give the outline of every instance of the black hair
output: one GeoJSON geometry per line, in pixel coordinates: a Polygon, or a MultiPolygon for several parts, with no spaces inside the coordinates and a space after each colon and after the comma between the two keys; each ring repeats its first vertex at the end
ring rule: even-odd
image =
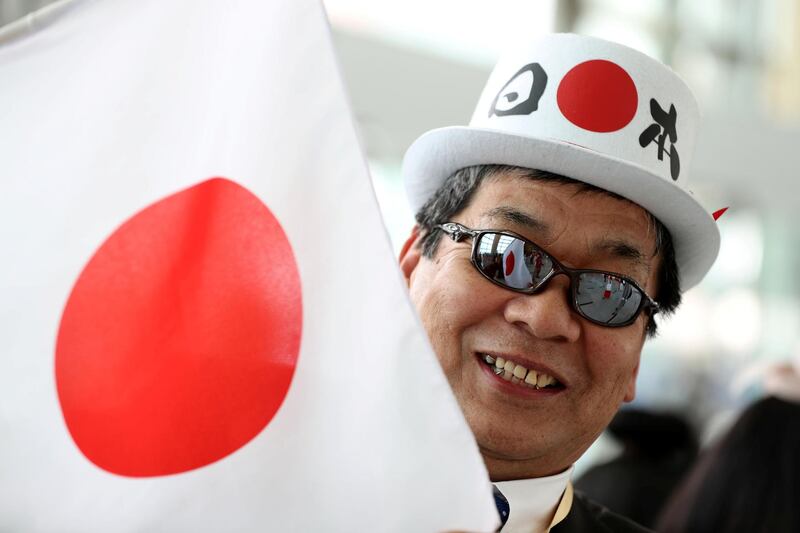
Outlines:
{"type": "Polygon", "coordinates": [[[697,454],[698,444],[694,429],[684,417],[674,413],[653,411],[636,408],[625,408],[618,411],[608,426],[608,431],[626,447],[626,452],[650,458],[660,458],[676,453],[693,457],[697,454]]]}
{"type": "MultiPolygon", "coordinates": [[[[597,193],[628,201],[622,196],[562,175],[533,169],[504,165],[477,165],[460,169],[447,178],[441,186],[416,214],[416,219],[421,231],[421,238],[419,243],[424,257],[433,258],[443,233],[435,226],[446,222],[467,207],[479,185],[486,179],[501,174],[510,173],[530,179],[577,186],[581,192],[597,193]]],[[[664,225],[655,217],[647,212],[655,231],[655,248],[654,255],[661,254],[662,262],[658,277],[658,292],[653,299],[659,304],[660,312],[668,315],[676,309],[681,301],[677,264],[671,235],[664,225]]],[[[649,337],[655,336],[657,327],[654,317],[650,317],[645,328],[649,337]]]]}
{"type": "Polygon", "coordinates": [[[656,531],[664,533],[687,533],[712,531],[716,533],[800,531],[800,404],[769,397],[755,403],[745,410],[731,429],[712,448],[702,453],[700,458],[662,512],[656,531]]]}

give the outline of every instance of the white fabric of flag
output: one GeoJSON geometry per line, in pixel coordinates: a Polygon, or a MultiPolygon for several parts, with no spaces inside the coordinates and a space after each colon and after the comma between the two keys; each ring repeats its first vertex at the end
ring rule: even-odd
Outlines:
{"type": "Polygon", "coordinates": [[[500,237],[502,243],[503,239],[511,241],[510,245],[507,245],[502,257],[502,265],[505,281],[513,287],[527,288],[533,285],[533,280],[530,272],[526,264],[524,245],[523,241],[506,237],[500,237]]]}
{"type": "Polygon", "coordinates": [[[0,162],[3,176],[0,208],[0,531],[48,532],[207,531],[490,531],[498,524],[490,484],[475,443],[411,307],[380,218],[341,83],[322,6],[308,0],[169,0],[79,0],[57,3],[0,31],[0,162]]]}

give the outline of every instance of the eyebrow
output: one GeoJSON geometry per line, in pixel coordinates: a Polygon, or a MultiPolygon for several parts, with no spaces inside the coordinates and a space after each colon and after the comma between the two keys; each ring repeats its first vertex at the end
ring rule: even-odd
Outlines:
{"type": "MultiPolygon", "coordinates": [[[[592,253],[605,253],[617,258],[628,260],[637,265],[644,267],[649,271],[650,265],[645,254],[636,246],[622,239],[605,239],[592,246],[592,253]]],[[[550,226],[545,222],[515,208],[507,206],[499,206],[486,211],[483,215],[492,218],[499,218],[507,222],[523,226],[531,230],[547,234],[550,230],[550,226]]]]}
{"type": "Polygon", "coordinates": [[[507,222],[523,226],[529,229],[537,232],[546,233],[550,233],[550,226],[544,222],[530,215],[511,207],[505,206],[498,206],[484,213],[485,216],[492,218],[499,218],[507,222]]]}
{"type": "Polygon", "coordinates": [[[615,257],[629,260],[648,269],[650,265],[645,255],[640,249],[626,241],[618,239],[606,239],[592,246],[592,253],[605,252],[615,257]]]}

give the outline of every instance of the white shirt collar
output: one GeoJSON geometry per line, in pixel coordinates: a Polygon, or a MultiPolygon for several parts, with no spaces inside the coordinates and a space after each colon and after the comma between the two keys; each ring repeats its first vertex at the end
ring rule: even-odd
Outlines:
{"type": "Polygon", "coordinates": [[[502,533],[541,533],[547,531],[554,513],[568,484],[573,470],[571,465],[567,470],[559,474],[547,477],[497,482],[495,484],[509,502],[510,511],[508,521],[502,529],[502,533]]]}

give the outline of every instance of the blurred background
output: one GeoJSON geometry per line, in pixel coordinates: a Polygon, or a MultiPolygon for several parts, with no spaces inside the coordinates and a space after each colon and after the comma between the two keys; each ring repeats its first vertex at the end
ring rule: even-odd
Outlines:
{"type": "MultiPolygon", "coordinates": [[[[436,127],[467,123],[497,54],[516,38],[555,31],[572,31],[615,40],[639,49],[671,65],[697,94],[704,117],[692,169],[692,187],[708,210],[731,206],[720,222],[722,245],[719,259],[703,283],[686,294],[683,306],[671,320],[661,323],[659,337],[645,344],[636,407],[681,413],[706,441],[748,398],[747,391],[732,392],[732,380],[749,365],[800,355],[800,225],[796,224],[800,188],[800,0],[638,0],[496,0],[492,2],[465,2],[461,0],[325,0],[343,73],[386,224],[397,251],[414,223],[407,208],[400,176],[400,164],[405,149],[420,133],[436,127]]],[[[8,23],[51,2],[44,0],[0,0],[0,24],[8,23]]],[[[604,437],[580,463],[578,471],[615,453],[614,441],[604,437]]]]}

